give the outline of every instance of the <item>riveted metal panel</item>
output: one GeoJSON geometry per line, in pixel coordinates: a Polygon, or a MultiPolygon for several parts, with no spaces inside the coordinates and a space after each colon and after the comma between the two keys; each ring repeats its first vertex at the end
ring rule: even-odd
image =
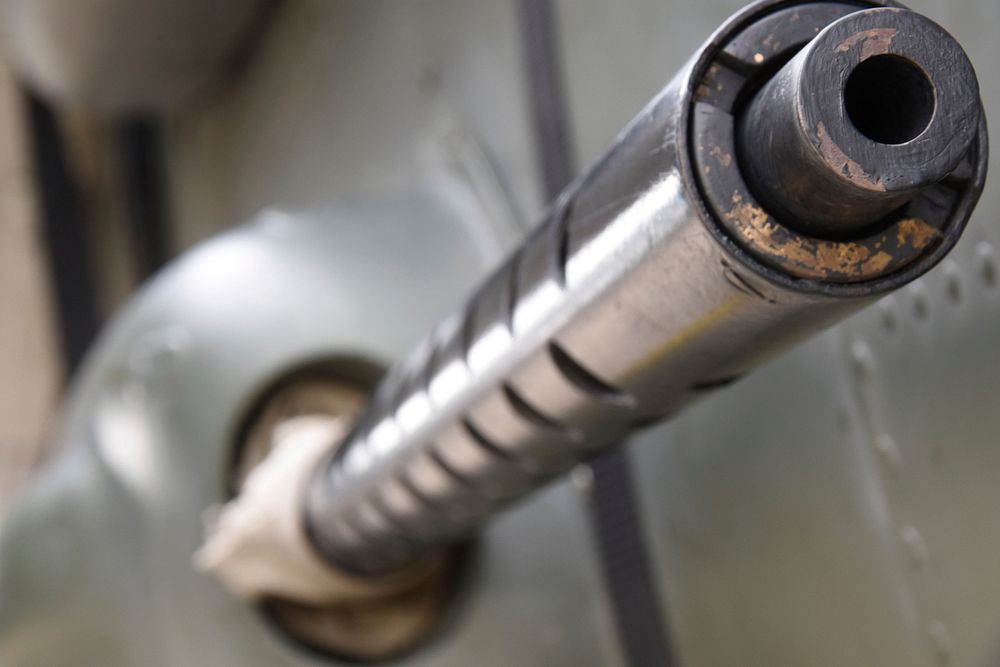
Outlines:
{"type": "MultiPolygon", "coordinates": [[[[129,310],[105,342],[67,420],[64,458],[39,481],[4,529],[0,571],[0,653],[12,664],[318,664],[284,642],[255,614],[185,567],[199,537],[198,511],[218,496],[229,423],[245,395],[299,354],[362,349],[387,360],[405,351],[511,244],[540,205],[524,103],[512,2],[327,2],[304,0],[290,5],[242,78],[212,107],[174,122],[170,136],[181,241],[190,243],[268,204],[318,205],[335,196],[437,190],[448,207],[404,197],[375,216],[328,211],[302,229],[280,217],[220,242],[262,248],[249,262],[259,287],[220,310],[216,279],[242,267],[212,260],[187,278],[180,268],[129,310]],[[241,298],[256,307],[236,338],[228,336],[241,298]],[[294,276],[270,261],[294,245],[294,276]],[[363,257],[369,277],[331,272],[363,257]],[[409,224],[389,224],[403,210],[409,224]],[[282,302],[267,318],[265,304],[282,302]]],[[[997,386],[1000,361],[993,351],[1000,322],[1000,189],[988,188],[966,235],[950,261],[917,284],[764,368],[667,426],[646,434],[631,449],[669,627],[686,665],[991,665],[1000,660],[1000,580],[993,573],[1000,544],[997,386]]],[[[468,589],[443,632],[404,664],[615,664],[619,662],[577,500],[564,483],[504,516],[488,532],[468,589]]],[[[596,156],[702,40],[742,2],[564,0],[557,3],[573,130],[584,162],[596,156]]],[[[978,67],[987,111],[996,127],[1000,105],[1000,9],[993,0],[926,0],[914,5],[953,31],[978,67]]]]}
{"type": "MultiPolygon", "coordinates": [[[[993,665],[1000,657],[996,554],[1000,549],[1000,525],[994,513],[1000,502],[997,398],[1000,394],[1000,365],[994,353],[1000,319],[996,291],[996,249],[1000,242],[1000,192],[988,186],[966,235],[948,261],[920,281],[742,381],[667,426],[642,436],[632,450],[660,584],[684,665],[884,665],[993,665]]],[[[740,3],[655,3],[638,0],[623,10],[594,3],[564,2],[559,5],[567,47],[571,105],[580,144],[588,156],[597,154],[638,102],[696,45],[702,21],[712,25],[740,3]],[[649,33],[674,37],[624,40],[623,35],[649,33]],[[598,94],[614,85],[617,95],[598,94]],[[600,57],[590,46],[603,44],[600,57]]],[[[916,2],[911,5],[949,28],[968,51],[979,72],[985,107],[994,126],[1000,119],[1000,83],[991,66],[999,57],[1000,10],[994,2],[916,2]]]]}

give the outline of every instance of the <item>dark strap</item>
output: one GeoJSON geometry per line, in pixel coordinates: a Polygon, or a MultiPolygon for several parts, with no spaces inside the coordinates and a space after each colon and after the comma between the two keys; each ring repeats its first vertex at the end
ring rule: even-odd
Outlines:
{"type": "MultiPolygon", "coordinates": [[[[639,509],[635,500],[627,447],[612,447],[589,464],[593,474],[593,486],[588,507],[601,570],[610,601],[620,645],[628,663],[636,667],[669,666],[677,664],[672,654],[641,527],[639,509]]],[[[573,159],[564,99],[555,28],[550,0],[520,0],[520,11],[531,96],[532,112],[544,187],[548,199],[554,200],[573,177],[573,159]]]]}
{"type": "Polygon", "coordinates": [[[609,594],[620,642],[629,664],[637,667],[677,665],[668,637],[640,519],[641,515],[635,497],[627,445],[611,448],[591,462],[593,485],[589,506],[600,565],[609,594]]]}
{"type": "Polygon", "coordinates": [[[89,240],[78,192],[56,114],[42,98],[26,89],[24,94],[36,193],[40,214],[40,229],[50,276],[60,337],[62,361],[68,378],[72,376],[97,334],[100,325],[95,279],[90,261],[89,240]]]}

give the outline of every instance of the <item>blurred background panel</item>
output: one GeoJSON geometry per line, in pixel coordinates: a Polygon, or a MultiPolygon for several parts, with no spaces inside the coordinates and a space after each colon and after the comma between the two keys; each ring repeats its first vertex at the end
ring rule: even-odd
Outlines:
{"type": "Polygon", "coordinates": [[[34,196],[34,186],[21,90],[8,64],[0,58],[0,313],[0,434],[0,514],[12,495],[44,458],[53,436],[51,422],[63,374],[57,352],[57,335],[51,310],[50,283],[39,226],[38,210],[34,196]]]}
{"type": "MultiPolygon", "coordinates": [[[[576,172],[596,158],[718,24],[745,3],[741,0],[552,0],[231,0],[207,2],[7,0],[0,29],[0,362],[0,514],[15,490],[27,488],[14,537],[30,544],[33,516],[52,517],[66,538],[65,580],[105,563],[139,586],[82,584],[69,595],[22,601],[33,638],[53,631],[46,623],[74,604],[78,618],[128,618],[129,634],[105,622],[89,656],[140,656],[157,647],[147,664],[316,664],[272,633],[269,626],[193,575],[178,586],[165,575],[183,568],[200,529],[195,511],[178,525],[162,520],[168,512],[119,491],[102,458],[57,418],[59,405],[96,336],[142,284],[174,257],[268,209],[326,211],[329,205],[375,201],[400,216],[398,237],[389,225],[328,216],[351,240],[370,250],[373,270],[410,279],[349,286],[370,304],[395,303],[409,323],[383,335],[401,349],[444,309],[443,298],[420,300],[421,280],[461,292],[532,227],[550,195],[533,78],[541,65],[526,36],[544,4],[562,104],[565,172],[576,172]],[[73,505],[99,508],[97,487],[130,519],[86,514],[104,534],[66,520],[73,505]],[[33,489],[23,481],[60,446],[77,453],[60,459],[79,476],[49,474],[33,489]],[[158,572],[156,614],[146,614],[145,586],[158,572]],[[448,282],[433,247],[445,248],[455,275],[448,282]],[[149,536],[150,526],[180,525],[175,534],[149,536]],[[466,225],[436,225],[452,213],[466,225]]],[[[1000,578],[997,574],[1000,491],[1000,356],[994,353],[1000,330],[1000,190],[991,181],[955,255],[933,273],[629,445],[624,460],[653,576],[650,593],[664,611],[655,623],[681,665],[993,665],[1000,662],[1000,578]]],[[[518,507],[492,527],[460,621],[449,625],[407,664],[626,664],[591,521],[595,478],[583,468],[577,475],[518,507]]],[[[1000,124],[1000,4],[993,0],[917,0],[911,5],[954,32],[976,66],[990,123],[1000,124]]],[[[232,443],[221,437],[197,445],[221,450],[232,443]]],[[[177,453],[176,476],[193,463],[177,453]]],[[[300,216],[309,229],[326,213],[300,216]]]]}
{"type": "Polygon", "coordinates": [[[254,21],[258,19],[268,0],[215,0],[211,2],[130,2],[126,0],[80,0],[70,3],[53,0],[5,0],[3,8],[6,25],[17,27],[7,33],[8,53],[18,72],[40,92],[60,105],[108,114],[155,112],[182,106],[214,84],[248,35],[254,21]]]}

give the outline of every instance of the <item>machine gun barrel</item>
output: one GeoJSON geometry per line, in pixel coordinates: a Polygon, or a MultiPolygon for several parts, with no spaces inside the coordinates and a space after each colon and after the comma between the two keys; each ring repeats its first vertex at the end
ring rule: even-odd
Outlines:
{"type": "Polygon", "coordinates": [[[609,151],[552,204],[544,221],[466,303],[384,378],[350,436],[318,468],[305,495],[305,521],[314,546],[336,566],[364,575],[388,572],[475,530],[504,507],[641,428],[678,413],[686,405],[735,380],[774,354],[928,271],[955,245],[982,188],[986,166],[986,135],[975,73],[960,45],[936,23],[900,7],[854,2],[765,2],[753,5],[730,19],[621,134],[609,151]]]}

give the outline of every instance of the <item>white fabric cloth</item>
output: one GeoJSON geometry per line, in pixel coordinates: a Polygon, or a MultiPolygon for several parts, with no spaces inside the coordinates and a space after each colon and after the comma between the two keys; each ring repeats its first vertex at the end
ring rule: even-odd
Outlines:
{"type": "Polygon", "coordinates": [[[302,503],[307,485],[322,457],[344,437],[347,425],[341,420],[317,415],[291,419],[276,430],[273,448],[266,459],[251,472],[240,494],[227,504],[206,513],[206,541],[193,557],[195,568],[218,577],[237,597],[250,601],[270,596],[318,605],[334,604],[383,596],[396,591],[414,580],[411,573],[379,577],[360,577],[336,570],[317,554],[310,543],[304,528],[302,503]]]}

